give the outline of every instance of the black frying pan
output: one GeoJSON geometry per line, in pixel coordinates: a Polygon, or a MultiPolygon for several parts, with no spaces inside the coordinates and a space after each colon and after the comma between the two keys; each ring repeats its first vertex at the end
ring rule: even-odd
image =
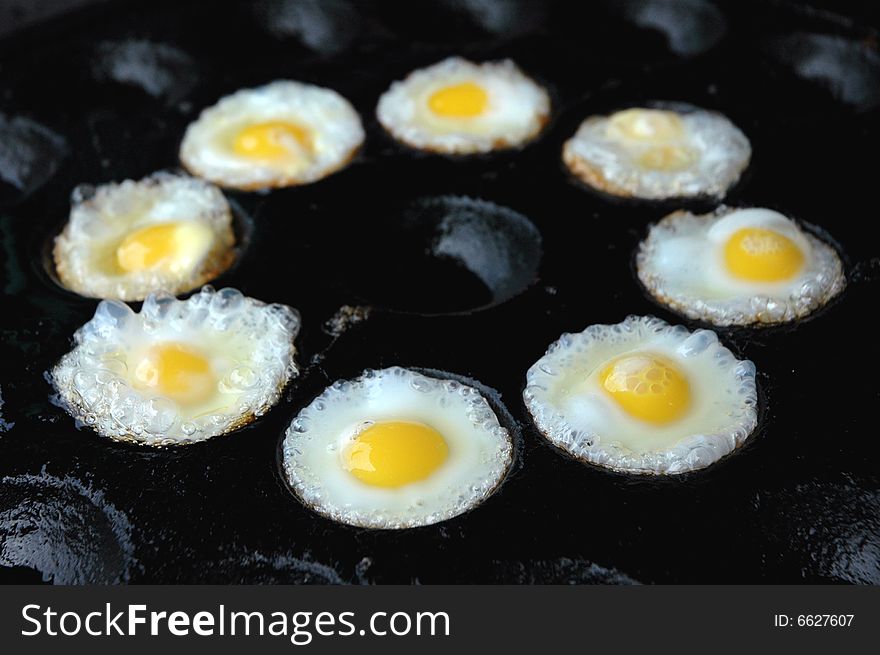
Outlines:
{"type": "Polygon", "coordinates": [[[876,207],[880,62],[875,31],[844,17],[788,3],[740,2],[493,3],[456,0],[428,4],[349,1],[198,3],[175,1],[108,3],[15,31],[0,42],[0,113],[43,125],[25,141],[0,143],[0,225],[2,316],[0,466],[0,579],[5,581],[106,582],[860,582],[880,582],[880,488],[878,484],[876,307],[880,270],[876,207]],[[305,325],[298,343],[303,372],[268,415],[239,432],[198,445],[164,451],[116,444],[81,429],[52,400],[44,374],[70,346],[70,337],[97,305],[58,287],[46,253],[66,217],[74,185],[134,178],[177,165],[178,143],[188,122],[222,95],[278,78],[300,79],[331,87],[353,100],[368,130],[367,146],[350,168],[314,185],[262,195],[231,193],[246,241],[238,264],[215,283],[300,309],[305,325]],[[620,475],[576,462],[549,445],[535,431],[520,400],[526,370],[560,333],[643,313],[697,327],[652,302],[636,284],[631,257],[647,226],[673,207],[660,204],[610,202],[570,181],[560,163],[560,146],[588,113],[650,100],[675,100],[720,110],[747,132],[755,152],[748,174],[726,200],[730,204],[770,206],[831,234],[846,258],[849,284],[841,298],[812,318],[786,328],[721,330],[723,342],[759,368],[761,426],[743,448],[707,470],[670,479],[620,475]],[[477,510],[438,525],[398,533],[338,526],[303,507],[286,487],[278,463],[279,442],[290,419],[331,381],[394,363],[477,379],[488,388],[519,443],[515,468],[498,491],[477,510]],[[522,150],[463,160],[413,153],[382,134],[373,113],[377,97],[393,80],[453,53],[476,59],[511,57],[553,92],[553,118],[543,137],[522,150]],[[426,199],[451,195],[486,199],[525,215],[541,235],[541,246],[501,226],[494,235],[508,254],[488,263],[436,255],[435,216],[413,229],[410,217],[426,199]],[[480,272],[481,264],[508,271],[504,289],[480,272]],[[373,308],[366,320],[353,320],[344,306],[373,308]]]}

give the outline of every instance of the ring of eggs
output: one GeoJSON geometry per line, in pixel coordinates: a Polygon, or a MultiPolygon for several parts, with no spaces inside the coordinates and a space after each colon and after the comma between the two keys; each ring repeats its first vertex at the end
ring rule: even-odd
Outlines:
{"type": "Polygon", "coordinates": [[[323,515],[343,523],[370,528],[404,528],[427,525],[454,517],[478,505],[496,488],[509,467],[512,457],[511,438],[484,397],[474,388],[453,380],[436,379],[404,368],[396,367],[367,371],[354,380],[335,382],[299,413],[287,430],[283,445],[283,466],[290,484],[303,503],[323,515]]]}
{"type": "Polygon", "coordinates": [[[656,200],[677,197],[707,196],[722,197],[739,178],[751,158],[751,146],[746,136],[724,116],[718,113],[695,108],[684,111],[641,108],[630,108],[605,116],[592,116],[583,121],[576,133],[563,146],[563,161],[572,173],[584,183],[600,191],[617,196],[656,200]]]}
{"type": "Polygon", "coordinates": [[[207,286],[185,301],[166,294],[149,295],[138,314],[121,301],[101,301],[93,318],[74,333],[75,346],[50,372],[62,405],[76,420],[95,429],[102,436],[156,446],[192,443],[232,431],[266,412],[278,400],[282,388],[296,372],[294,340],[300,325],[298,313],[285,305],[267,305],[230,288],[215,291],[207,286]]]}
{"type": "Polygon", "coordinates": [[[533,138],[540,132],[549,118],[550,100],[546,91],[527,76],[510,60],[477,64],[458,57],[452,57],[431,66],[411,72],[404,80],[394,82],[380,98],[377,108],[377,119],[393,137],[413,148],[449,154],[485,153],[497,149],[519,146],[533,138]]]}
{"type": "Polygon", "coordinates": [[[215,186],[198,179],[165,173],[157,173],[139,181],[130,180],[74,191],[69,221],[55,241],[53,253],[56,273],[63,286],[83,296],[138,301],[157,290],[176,294],[190,291],[213,279],[229,267],[235,258],[231,210],[224,196],[215,186]]]}
{"type": "Polygon", "coordinates": [[[358,114],[349,102],[334,90],[292,81],[277,81],[258,88],[241,90],[223,98],[203,111],[197,120],[187,127],[180,149],[180,159],[185,168],[193,174],[222,186],[248,191],[305,184],[317,181],[346,166],[364,141],[364,131],[358,114]]]}
{"type": "Polygon", "coordinates": [[[651,227],[647,237],[640,245],[636,263],[639,280],[659,302],[690,318],[703,320],[719,326],[782,323],[803,317],[824,305],[845,288],[845,276],[840,258],[834,248],[815,236],[801,229],[794,221],[775,211],[760,208],[738,209],[723,207],[711,214],[695,215],[681,211],[670,214],[651,227]]]}
{"type": "Polygon", "coordinates": [[[594,325],[577,334],[563,334],[529,370],[523,399],[538,429],[552,443],[580,459],[620,471],[636,473],[671,474],[704,468],[740,446],[757,426],[757,395],[754,364],[736,358],[709,329],[690,332],[682,326],[671,326],[656,318],[631,316],[617,325],[594,325]]]}

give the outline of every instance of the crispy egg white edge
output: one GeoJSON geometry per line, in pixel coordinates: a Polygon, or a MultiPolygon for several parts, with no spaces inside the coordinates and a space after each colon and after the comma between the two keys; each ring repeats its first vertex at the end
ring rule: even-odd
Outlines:
{"type": "Polygon", "coordinates": [[[294,492],[306,506],[331,519],[354,526],[381,529],[411,528],[436,523],[459,515],[481,504],[500,484],[510,467],[513,455],[512,441],[508,430],[501,425],[492,407],[477,389],[453,380],[439,379],[397,366],[385,369],[369,370],[351,381],[337,381],[299,412],[286,431],[282,449],[284,472],[294,492]],[[419,391],[412,384],[421,385],[448,400],[445,407],[433,406],[430,411],[443,414],[443,422],[467,424],[472,436],[477,434],[484,441],[470,445],[480,457],[477,462],[456,453],[456,442],[450,444],[450,460],[427,479],[396,489],[373,488],[359,481],[341,466],[339,450],[358,421],[351,419],[402,420],[420,421],[430,424],[448,439],[453,435],[461,445],[459,432],[436,425],[436,418],[418,415],[420,403],[433,402],[428,391],[419,391]],[[395,412],[386,407],[372,410],[379,414],[368,415],[372,401],[386,393],[402,395],[401,409],[395,412]],[[361,498],[362,506],[352,506],[335,497],[331,484],[343,485],[361,498]],[[334,410],[347,412],[346,418],[332,416],[334,410]],[[420,495],[428,498],[419,504],[412,504],[420,495]],[[331,444],[337,449],[331,454],[325,450],[331,444]],[[404,498],[412,503],[408,506],[402,505],[404,498]],[[451,419],[445,412],[456,412],[451,419]],[[431,504],[439,498],[443,504],[431,504]],[[383,501],[391,506],[380,507],[383,501]],[[378,503],[378,510],[369,503],[378,503]]]}
{"type": "Polygon", "coordinates": [[[751,145],[744,133],[726,117],[716,112],[696,108],[687,112],[677,112],[684,124],[691,146],[697,149],[699,156],[695,165],[676,171],[661,171],[644,169],[634,162],[628,150],[616,141],[607,137],[606,130],[611,116],[590,116],[583,121],[574,135],[564,143],[563,160],[571,172],[585,183],[606,193],[652,200],[679,197],[710,196],[720,198],[737,182],[751,159],[751,145]]]}
{"type": "Polygon", "coordinates": [[[543,128],[549,118],[551,102],[547,91],[524,73],[510,60],[477,64],[459,57],[451,57],[433,65],[413,71],[404,79],[393,82],[387,91],[380,97],[376,111],[379,122],[394,138],[414,148],[453,154],[486,153],[496,149],[519,146],[534,138],[543,128]],[[485,130],[482,134],[469,131],[464,133],[457,126],[458,120],[433,117],[439,129],[449,130],[442,133],[434,132],[423,124],[419,106],[426,101],[429,94],[447,84],[473,80],[488,83],[491,103],[491,95],[514,93],[517,97],[514,106],[469,121],[475,128],[485,130]],[[503,117],[505,123],[495,128],[492,121],[503,117]],[[528,108],[527,112],[519,112],[524,103],[528,108]],[[517,120],[512,120],[511,114],[517,114],[517,120]]]}
{"type": "Polygon", "coordinates": [[[203,110],[198,118],[187,127],[180,149],[180,159],[186,169],[221,186],[249,190],[284,187],[315,182],[346,166],[364,142],[365,134],[359,115],[349,101],[334,90],[300,82],[279,80],[260,87],[236,91],[203,110]],[[314,139],[315,160],[304,168],[285,169],[284,165],[261,164],[231,153],[225,145],[217,142],[220,132],[232,125],[254,118],[253,122],[276,120],[288,120],[309,129],[314,139]]]}
{"type": "Polygon", "coordinates": [[[297,372],[294,341],[300,326],[298,311],[284,305],[263,303],[230,288],[217,291],[207,286],[186,300],[178,300],[168,294],[153,294],[146,299],[139,314],[120,301],[101,301],[92,319],[75,332],[75,347],[62,357],[49,374],[61,405],[78,421],[92,428],[102,436],[153,446],[189,444],[227,433],[262,415],[276,403],[284,386],[297,372]],[[260,350],[252,364],[260,366],[261,383],[257,388],[242,391],[237,401],[237,412],[183,421],[178,405],[159,394],[147,394],[128,385],[125,374],[108,370],[98,357],[123,341],[124,330],[141,329],[146,343],[158,324],[184,336],[183,342],[199,329],[208,329],[219,334],[253,336],[260,350]],[[164,419],[168,427],[156,427],[155,422],[164,419]]]}
{"type": "Polygon", "coordinates": [[[805,317],[825,305],[845,288],[846,280],[841,259],[833,247],[812,234],[803,230],[793,221],[781,215],[790,227],[782,232],[806,250],[807,262],[804,269],[793,282],[730,285],[732,296],[725,298],[707,298],[696,295],[692,289],[684,289],[661,270],[658,253],[666,239],[682,239],[681,235],[688,232],[706,236],[704,240],[694,238],[695,256],[688,261],[688,269],[702,280],[709,274],[700,266],[708,249],[713,252],[708,261],[724,265],[718,250],[723,247],[723,242],[716,243],[709,238],[709,231],[721,220],[741,209],[722,206],[712,213],[697,215],[684,211],[673,212],[650,227],[647,237],[640,244],[636,259],[636,267],[639,280],[656,301],[690,318],[702,320],[719,326],[785,323],[805,317]]]}
{"type": "Polygon", "coordinates": [[[55,241],[53,252],[55,270],[63,286],[82,296],[133,301],[143,300],[150,292],[183,293],[199,287],[224,271],[233,262],[235,241],[231,208],[222,192],[209,182],[188,176],[157,172],[145,178],[101,185],[84,198],[81,192],[74,192],[69,220],[55,241]],[[210,247],[199,263],[184,277],[154,271],[126,272],[114,276],[95,264],[95,249],[88,247],[96,241],[102,245],[123,239],[131,230],[171,221],[176,222],[197,222],[208,227],[212,235],[210,247]],[[187,205],[187,212],[174,212],[168,216],[145,216],[130,222],[119,222],[113,205],[122,204],[127,195],[150,197],[159,203],[174,204],[178,201],[187,205]]]}
{"type": "MultiPolygon", "coordinates": [[[[525,403],[539,431],[552,443],[579,459],[619,471],[643,474],[676,474],[703,468],[715,462],[741,445],[755,429],[758,421],[756,375],[755,367],[750,360],[739,360],[719,342],[715,333],[709,330],[689,331],[682,326],[673,326],[653,317],[628,316],[622,323],[614,325],[594,325],[579,333],[562,335],[528,371],[523,395],[525,403]],[[733,417],[726,427],[711,433],[684,434],[674,447],[662,451],[634,452],[613,442],[613,435],[603,435],[572,425],[552,399],[556,385],[561,375],[554,371],[563,369],[570,358],[582,357],[596,343],[607,343],[610,335],[620,347],[620,354],[641,346],[654,333],[680,338],[688,357],[720,357],[732,359],[737,364],[732,370],[742,394],[741,416],[733,417]]],[[[594,363],[599,367],[605,360],[594,363]]]]}

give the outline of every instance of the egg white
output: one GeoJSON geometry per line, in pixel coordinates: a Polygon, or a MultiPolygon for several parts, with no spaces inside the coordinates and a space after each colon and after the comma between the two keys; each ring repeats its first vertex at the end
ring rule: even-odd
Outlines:
{"type": "Polygon", "coordinates": [[[680,197],[706,196],[723,197],[729,188],[735,184],[751,158],[751,148],[748,138],[727,117],[715,112],[695,108],[676,112],[683,123],[684,141],[696,158],[684,168],[673,170],[661,170],[646,168],[637,159],[643,152],[643,144],[618,136],[613,130],[609,130],[610,116],[591,116],[584,120],[575,134],[563,146],[563,161],[572,173],[584,183],[601,191],[612,195],[653,200],[680,197]]]}
{"type": "Polygon", "coordinates": [[[283,465],[290,484],[303,503],[320,513],[342,523],[371,528],[405,528],[431,524],[456,516],[480,504],[497,486],[510,465],[512,452],[510,436],[479,391],[454,380],[442,380],[399,367],[368,371],[354,380],[335,382],[299,413],[287,430],[283,445],[283,465]],[[363,483],[343,467],[341,453],[365,421],[414,421],[430,425],[446,439],[449,451],[446,461],[426,479],[397,488],[382,488],[363,483]]]}
{"type": "Polygon", "coordinates": [[[63,286],[83,296],[133,301],[142,300],[151,292],[162,291],[177,294],[197,288],[225,271],[235,258],[231,208],[220,190],[207,182],[186,176],[160,172],[138,181],[130,180],[93,187],[80,187],[74,192],[69,220],[55,242],[53,252],[56,273],[63,286]],[[170,222],[198,225],[208,228],[193,247],[193,257],[186,267],[173,271],[159,270],[125,271],[115,265],[116,250],[128,234],[143,228],[170,222]]]}
{"type": "Polygon", "coordinates": [[[783,323],[804,317],[827,303],[844,288],[846,281],[841,260],[834,248],[817,237],[801,229],[794,221],[775,211],[761,208],[737,209],[722,206],[711,214],[695,215],[682,211],[672,213],[651,227],[647,237],[640,245],[636,263],[639,280],[658,301],[691,318],[704,320],[718,326],[783,323]],[[733,233],[745,227],[763,228],[782,234],[792,240],[805,257],[804,267],[793,278],[777,282],[744,281],[733,276],[727,271],[724,255],[725,244],[733,233]]]}
{"type": "Polygon", "coordinates": [[[249,191],[306,184],[319,180],[346,166],[364,141],[364,132],[358,113],[346,99],[333,90],[294,81],[276,81],[257,88],[241,90],[223,98],[203,111],[197,120],[188,126],[180,148],[180,159],[185,168],[193,174],[223,186],[249,191]],[[246,126],[271,121],[289,122],[308,130],[311,137],[311,151],[308,156],[262,162],[236,154],[229,144],[236,133],[246,126]]]}
{"type": "Polygon", "coordinates": [[[377,108],[377,119],[394,138],[416,149],[452,154],[485,153],[495,149],[519,146],[533,138],[539,133],[549,118],[550,100],[546,91],[527,76],[510,60],[477,64],[458,57],[451,57],[431,66],[413,71],[403,80],[394,82],[380,98],[377,108]],[[464,119],[439,116],[429,109],[428,101],[432,94],[445,87],[467,82],[477,83],[488,94],[488,109],[479,116],[464,119]]]}
{"type": "Polygon", "coordinates": [[[295,310],[280,304],[267,305],[230,288],[215,291],[207,286],[187,300],[178,300],[167,294],[149,295],[138,314],[121,301],[101,301],[93,318],[74,333],[75,347],[58,362],[49,375],[62,404],[74,418],[106,437],[156,446],[193,443],[231,431],[264,414],[278,400],[282,388],[297,372],[294,342],[301,321],[295,310]],[[133,377],[137,363],[150,346],[169,341],[195,347],[208,358],[217,377],[217,386],[210,397],[196,405],[183,405],[159,394],[139,388],[133,377]]]}
{"type": "Polygon", "coordinates": [[[708,330],[689,331],[681,326],[673,326],[653,317],[631,316],[617,325],[593,325],[580,333],[562,335],[528,371],[524,399],[537,428],[549,441],[580,459],[617,470],[636,473],[671,474],[702,468],[716,461],[742,444],[757,426],[757,395],[754,364],[747,360],[739,360],[708,330]],[[684,417],[665,425],[654,425],[629,416],[602,388],[600,373],[609,362],[627,353],[647,353],[661,356],[672,363],[689,380],[692,402],[684,417]]]}

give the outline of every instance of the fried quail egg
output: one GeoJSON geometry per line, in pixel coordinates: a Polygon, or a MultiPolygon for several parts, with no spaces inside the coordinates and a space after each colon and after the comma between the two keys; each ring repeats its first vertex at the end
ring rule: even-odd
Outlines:
{"type": "Polygon", "coordinates": [[[712,214],[696,215],[681,211],[669,215],[651,228],[637,255],[637,270],[640,281],[659,302],[689,317],[720,325],[770,324],[791,321],[804,316],[824,305],[845,287],[845,278],[842,263],[835,249],[817,237],[801,229],[794,221],[775,211],[761,208],[737,209],[722,207],[712,214]]]}
{"type": "Polygon", "coordinates": [[[242,90],[225,97],[204,111],[187,129],[180,148],[181,163],[193,174],[223,186],[249,191],[306,184],[319,180],[345,167],[364,141],[364,133],[359,115],[347,100],[333,90],[293,81],[277,81],[258,88],[242,90]]]}
{"type": "Polygon", "coordinates": [[[737,359],[709,329],[690,332],[682,326],[672,326],[656,318],[631,316],[617,325],[592,325],[579,334],[563,334],[529,370],[523,398],[538,429],[550,442],[580,459],[620,471],[653,474],[673,474],[706,467],[741,445],[757,426],[757,396],[754,365],[750,361],[737,359]]]}
{"type": "Polygon", "coordinates": [[[290,484],[303,503],[322,514],[342,523],[371,528],[405,528],[432,524],[458,515],[480,504],[500,483],[512,460],[511,438],[479,390],[454,380],[435,378],[401,367],[378,370],[368,370],[355,380],[335,382],[299,413],[288,428],[283,445],[283,466],[290,484]]]}
{"type": "Polygon", "coordinates": [[[519,146],[535,137],[547,122],[550,110],[550,100],[546,91],[527,76],[510,60],[478,64],[453,56],[432,66],[414,71],[404,80],[395,82],[380,98],[376,115],[384,128],[398,140],[414,148],[450,154],[485,153],[495,149],[519,146]]]}
{"type": "Polygon", "coordinates": [[[144,299],[150,292],[165,291],[175,294],[187,292],[213,279],[229,267],[235,258],[231,210],[222,193],[214,186],[198,179],[165,173],[157,173],[140,181],[128,180],[96,187],[80,187],[74,192],[69,221],[55,241],[53,253],[56,273],[63,286],[83,296],[134,301],[144,299]]]}
{"type": "Polygon", "coordinates": [[[562,159],[571,172],[584,183],[600,191],[617,196],[656,200],[677,197],[707,196],[722,197],[738,179],[750,160],[751,148],[747,137],[722,114],[695,108],[676,110],[645,108],[629,108],[607,116],[591,116],[582,123],[574,136],[564,144],[562,159]]]}
{"type": "Polygon", "coordinates": [[[149,295],[138,314],[122,302],[102,300],[93,318],[74,334],[75,347],[60,360],[50,374],[61,403],[74,418],[106,437],[156,446],[192,443],[232,431],[264,414],[278,400],[281,390],[296,372],[294,340],[300,326],[297,311],[280,304],[267,305],[230,288],[215,291],[207,286],[185,301],[166,294],[149,295]]]}

